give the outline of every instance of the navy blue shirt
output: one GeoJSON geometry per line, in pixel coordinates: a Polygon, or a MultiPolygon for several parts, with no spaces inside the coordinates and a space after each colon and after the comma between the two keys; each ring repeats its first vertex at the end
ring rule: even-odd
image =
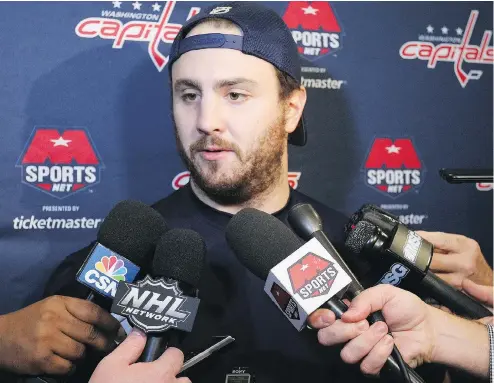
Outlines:
{"type": "MultiPolygon", "coordinates": [[[[298,332],[263,291],[264,282],[241,265],[226,243],[225,228],[232,215],[216,210],[201,202],[193,193],[189,185],[154,204],[153,208],[161,213],[170,227],[193,229],[203,237],[207,245],[206,268],[199,287],[201,303],[192,333],[187,335],[183,344],[184,351],[200,350],[211,343],[211,336],[230,335],[237,340],[221,352],[214,354],[188,370],[184,373],[195,383],[225,382],[225,376],[233,370],[246,368],[254,376],[257,383],[307,382],[354,382],[369,381],[360,373],[358,365],[346,365],[339,357],[341,346],[325,347],[318,344],[316,331],[306,330],[298,332]]],[[[322,218],[326,234],[356,275],[366,275],[369,265],[344,249],[344,226],[348,219],[345,215],[322,204],[295,190],[291,190],[289,201],[283,209],[273,215],[286,224],[287,214],[291,207],[300,202],[310,203],[322,218]]],[[[89,246],[68,257],[53,274],[46,287],[45,296],[57,294],[84,298],[88,292],[86,287],[75,282],[76,273],[88,254],[89,246]]],[[[94,363],[88,361],[78,367],[76,373],[69,381],[86,381],[94,368],[94,363]]]]}

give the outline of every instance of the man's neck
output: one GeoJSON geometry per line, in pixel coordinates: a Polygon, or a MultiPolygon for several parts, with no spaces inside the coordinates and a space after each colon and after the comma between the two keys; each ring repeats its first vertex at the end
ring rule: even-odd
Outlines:
{"type": "Polygon", "coordinates": [[[278,183],[259,195],[241,204],[229,205],[222,205],[216,202],[212,199],[190,179],[190,182],[192,190],[199,200],[200,200],[207,205],[217,210],[231,214],[235,214],[244,208],[251,207],[265,212],[271,214],[280,210],[285,207],[288,201],[290,193],[290,188],[288,182],[288,177],[287,172],[285,172],[280,178],[278,183]]]}

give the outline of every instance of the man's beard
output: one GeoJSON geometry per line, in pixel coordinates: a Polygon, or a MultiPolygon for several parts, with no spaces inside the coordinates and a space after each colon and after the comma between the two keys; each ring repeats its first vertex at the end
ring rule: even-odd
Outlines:
{"type": "Polygon", "coordinates": [[[176,125],[174,120],[175,136],[180,156],[190,172],[190,177],[199,188],[210,198],[217,203],[228,206],[244,203],[255,198],[277,183],[281,174],[283,155],[287,141],[287,134],[285,130],[286,118],[282,109],[279,117],[246,153],[242,153],[238,146],[213,135],[203,136],[189,147],[190,159],[187,154],[178,135],[176,125]],[[203,163],[202,170],[196,160],[197,153],[212,145],[233,151],[238,159],[236,168],[227,176],[219,177],[220,165],[215,161],[210,161],[203,163]]]}

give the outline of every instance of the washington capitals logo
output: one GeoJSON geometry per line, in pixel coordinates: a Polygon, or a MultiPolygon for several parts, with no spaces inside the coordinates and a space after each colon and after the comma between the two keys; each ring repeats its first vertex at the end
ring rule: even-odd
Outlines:
{"type": "Polygon", "coordinates": [[[338,271],[331,262],[313,253],[307,253],[304,257],[300,259],[287,269],[294,294],[298,294],[304,299],[306,299],[322,295],[328,294],[333,283],[336,278],[338,271]]]}
{"type": "Polygon", "coordinates": [[[399,196],[406,192],[418,187],[422,182],[424,169],[413,143],[410,138],[401,138],[393,141],[389,138],[376,138],[372,144],[364,166],[366,181],[368,185],[394,198],[399,196]]]}
{"type": "MultiPolygon", "coordinates": [[[[450,62],[454,63],[454,72],[461,86],[465,88],[470,80],[477,80],[481,78],[483,71],[476,69],[472,69],[467,72],[463,69],[463,63],[480,64],[493,64],[494,60],[494,48],[488,45],[492,36],[492,30],[485,30],[480,45],[469,44],[479,15],[479,11],[472,10],[464,30],[459,27],[454,30],[458,36],[462,36],[462,38],[448,38],[445,36],[439,36],[441,43],[436,45],[431,42],[425,41],[437,36],[428,36],[434,32],[434,27],[430,25],[426,28],[429,35],[420,36],[422,41],[409,41],[402,45],[400,49],[400,56],[404,59],[417,59],[427,61],[427,68],[434,69],[438,62],[450,62]],[[449,41],[459,41],[455,43],[449,41]]],[[[447,35],[450,29],[445,26],[441,28],[442,35],[447,35]]]]}
{"type": "Polygon", "coordinates": [[[341,48],[341,39],[343,32],[340,24],[331,6],[328,2],[318,2],[297,1],[290,2],[283,16],[283,19],[290,30],[298,48],[299,53],[307,59],[313,61],[327,54],[332,54],[341,48]]]}
{"type": "MultiPolygon", "coordinates": [[[[112,1],[112,10],[103,10],[100,17],[91,17],[81,20],[75,28],[75,33],[82,38],[97,38],[113,40],[112,48],[121,49],[127,41],[148,42],[148,53],[158,71],[162,71],[168,62],[169,56],[165,56],[159,49],[160,41],[171,45],[183,25],[169,22],[177,1],[168,1],[163,4],[144,2],[136,2],[112,1]],[[124,23],[119,19],[133,19],[124,23]],[[132,6],[132,10],[122,8],[132,6]]],[[[186,21],[198,13],[200,8],[191,6],[186,21]]]]}
{"type": "Polygon", "coordinates": [[[76,192],[99,183],[100,179],[100,171],[104,166],[87,131],[81,128],[60,130],[53,128],[35,128],[27,144],[16,165],[22,169],[22,182],[45,192],[60,199],[64,198],[76,192]]]}

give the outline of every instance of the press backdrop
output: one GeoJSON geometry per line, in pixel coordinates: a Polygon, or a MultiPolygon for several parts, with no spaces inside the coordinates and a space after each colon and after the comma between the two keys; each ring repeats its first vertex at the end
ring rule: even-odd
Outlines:
{"type": "MultiPolygon", "coordinates": [[[[0,313],[12,311],[38,299],[48,276],[66,255],[94,240],[98,225],[116,202],[134,198],[151,204],[187,182],[187,174],[176,152],[171,125],[166,63],[171,41],[184,21],[210,2],[100,2],[0,2],[0,313]]],[[[493,167],[493,81],[492,2],[377,3],[275,2],[266,4],[283,16],[298,44],[308,98],[305,114],[308,128],[308,146],[290,149],[291,186],[349,215],[367,201],[384,207],[415,228],[460,233],[476,239],[492,264],[492,185],[450,185],[439,177],[439,168],[472,168],[493,167]]]]}

